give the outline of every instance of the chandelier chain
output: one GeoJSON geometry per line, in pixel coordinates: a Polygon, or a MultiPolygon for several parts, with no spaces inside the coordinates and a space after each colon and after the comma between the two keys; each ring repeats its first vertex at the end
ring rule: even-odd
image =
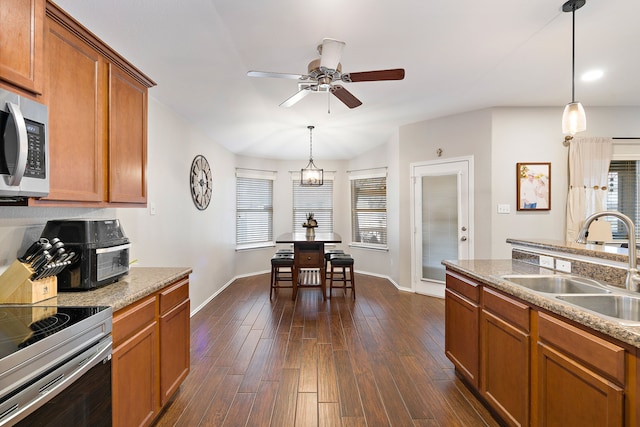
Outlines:
{"type": "Polygon", "coordinates": [[[310,156],[310,161],[312,161],[312,131],[314,128],[314,126],[310,126],[312,125],[308,126],[308,127],[310,134],[310,153],[309,158],[310,156]]]}

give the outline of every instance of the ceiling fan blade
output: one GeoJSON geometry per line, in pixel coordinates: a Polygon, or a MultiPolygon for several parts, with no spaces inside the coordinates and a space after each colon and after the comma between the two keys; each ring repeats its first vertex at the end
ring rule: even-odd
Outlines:
{"type": "Polygon", "coordinates": [[[334,39],[326,38],[323,41],[321,49],[321,61],[320,66],[325,68],[329,70],[336,70],[340,61],[345,44],[345,42],[339,41],[334,39]]]}
{"type": "Polygon", "coordinates": [[[402,80],[405,75],[405,69],[400,68],[396,69],[361,72],[347,73],[342,75],[342,80],[346,82],[380,81],[387,80],[402,80]]]}
{"type": "Polygon", "coordinates": [[[297,79],[301,79],[305,76],[298,74],[277,73],[273,72],[252,71],[248,71],[246,76],[253,77],[265,77],[274,78],[297,79]]]}
{"type": "Polygon", "coordinates": [[[352,109],[361,105],[362,105],[362,102],[346,89],[340,85],[333,85],[330,90],[333,95],[334,95],[341,101],[349,108],[352,109]]]}
{"type": "Polygon", "coordinates": [[[289,107],[297,103],[298,102],[311,92],[310,88],[303,88],[293,95],[284,101],[278,106],[283,107],[289,107]]]}

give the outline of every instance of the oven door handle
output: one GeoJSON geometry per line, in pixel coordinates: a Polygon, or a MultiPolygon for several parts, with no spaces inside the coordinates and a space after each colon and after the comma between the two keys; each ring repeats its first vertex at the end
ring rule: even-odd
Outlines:
{"type": "Polygon", "coordinates": [[[111,247],[103,248],[96,249],[96,254],[100,254],[114,252],[130,248],[132,244],[128,243],[130,244],[125,244],[111,247]]]}
{"type": "Polygon", "coordinates": [[[46,380],[35,383],[14,397],[16,402],[10,408],[0,415],[0,426],[12,425],[25,418],[55,397],[95,366],[111,359],[112,349],[112,338],[105,339],[73,358],[47,375],[46,380]]]}

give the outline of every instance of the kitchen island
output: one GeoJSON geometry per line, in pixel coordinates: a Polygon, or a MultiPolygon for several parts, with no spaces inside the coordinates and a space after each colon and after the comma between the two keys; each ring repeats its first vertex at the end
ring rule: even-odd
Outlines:
{"type": "Polygon", "coordinates": [[[112,394],[113,427],[150,426],[175,393],[190,371],[190,315],[189,280],[190,268],[132,268],[127,276],[116,282],[94,290],[81,292],[59,292],[56,303],[60,306],[111,306],[113,310],[112,394]]]}
{"type": "MultiPolygon", "coordinates": [[[[550,250],[549,245],[524,242],[514,254],[514,259],[442,261],[447,269],[445,300],[445,353],[453,363],[458,376],[506,425],[555,425],[570,426],[601,425],[605,426],[638,425],[640,402],[640,323],[619,321],[581,308],[558,299],[554,294],[535,291],[508,280],[507,275],[551,275],[563,273],[539,266],[539,255],[527,252],[532,249],[548,255],[571,259],[581,272],[597,272],[618,281],[614,269],[602,267],[583,257],[594,248],[558,248],[558,253],[550,250]]],[[[611,261],[624,262],[622,253],[607,253],[611,261]]],[[[607,283],[619,289],[619,283],[607,283]]]]}

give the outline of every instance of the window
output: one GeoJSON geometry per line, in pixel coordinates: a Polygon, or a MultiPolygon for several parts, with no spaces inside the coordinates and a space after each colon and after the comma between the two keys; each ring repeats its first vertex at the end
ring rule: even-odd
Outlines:
{"type": "Polygon", "coordinates": [[[382,248],[386,248],[387,244],[387,211],[386,188],[386,173],[382,176],[351,176],[351,210],[352,232],[352,243],[370,247],[382,248]]]}
{"type": "Polygon", "coordinates": [[[273,182],[276,173],[270,172],[238,170],[236,176],[236,249],[242,249],[265,246],[273,244],[273,182]]]}
{"type": "MultiPolygon", "coordinates": [[[[640,238],[640,206],[638,196],[640,185],[640,179],[638,175],[640,171],[640,161],[636,160],[612,160],[610,164],[608,179],[607,210],[611,210],[618,211],[626,215],[634,221],[636,228],[636,237],[640,238]]],[[[611,222],[613,239],[627,239],[626,228],[618,219],[610,217],[605,218],[611,222]]]]}
{"type": "Polygon", "coordinates": [[[328,233],[333,232],[333,180],[329,180],[325,177],[323,185],[315,187],[305,186],[300,186],[300,181],[296,179],[292,180],[293,190],[293,232],[303,232],[302,224],[306,222],[309,213],[313,213],[318,225],[316,232],[323,233],[328,233]]]}

